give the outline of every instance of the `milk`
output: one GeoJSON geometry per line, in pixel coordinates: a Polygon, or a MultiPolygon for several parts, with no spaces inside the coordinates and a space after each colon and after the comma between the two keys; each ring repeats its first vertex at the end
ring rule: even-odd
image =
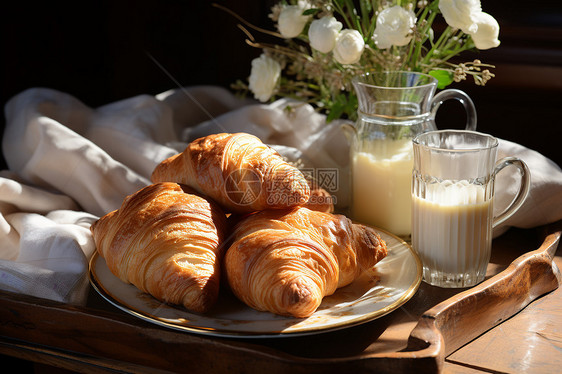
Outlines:
{"type": "Polygon", "coordinates": [[[413,163],[411,139],[403,139],[398,141],[391,141],[387,140],[378,147],[375,142],[369,152],[355,152],[352,162],[352,216],[354,220],[381,228],[399,236],[409,236],[411,232],[411,184],[413,163]]]}
{"type": "Polygon", "coordinates": [[[474,278],[483,279],[490,256],[492,232],[493,206],[491,199],[486,199],[485,187],[462,181],[457,183],[431,184],[424,184],[425,198],[418,197],[416,192],[413,197],[412,212],[414,219],[412,230],[412,246],[418,252],[424,265],[424,278],[434,280],[430,283],[436,284],[449,278],[451,282],[472,284],[474,278]]]}

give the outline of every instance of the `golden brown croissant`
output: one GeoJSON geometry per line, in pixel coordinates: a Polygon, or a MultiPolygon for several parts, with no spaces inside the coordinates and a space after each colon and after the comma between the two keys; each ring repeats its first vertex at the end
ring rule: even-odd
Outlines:
{"type": "Polygon", "coordinates": [[[250,215],[239,222],[234,231],[232,244],[226,252],[223,265],[229,285],[236,296],[251,307],[258,310],[296,317],[307,317],[314,313],[324,297],[333,294],[337,288],[350,284],[365,270],[371,267],[387,255],[386,244],[373,229],[362,225],[354,224],[345,216],[313,211],[303,206],[289,210],[274,210],[264,211],[250,215]]]}
{"type": "Polygon", "coordinates": [[[335,208],[334,205],[334,200],[335,198],[324,189],[320,187],[315,188],[311,188],[311,191],[309,199],[303,206],[313,210],[328,213],[333,213],[335,208]]]}
{"type": "Polygon", "coordinates": [[[161,162],[154,170],[151,178],[153,182],[174,182],[186,184],[217,201],[227,212],[244,213],[274,208],[286,208],[303,204],[309,199],[310,189],[304,176],[298,169],[285,162],[281,156],[270,147],[262,143],[257,137],[243,133],[230,134],[222,133],[200,138],[190,143],[184,151],[161,162]]]}
{"type": "Polygon", "coordinates": [[[220,270],[219,263],[222,259],[222,243],[227,230],[225,214],[217,204],[196,194],[185,186],[181,186],[175,183],[158,183],[146,187],[127,197],[120,208],[102,217],[92,225],[91,229],[98,252],[105,260],[110,271],[124,282],[131,283],[141,290],[166,303],[182,305],[189,310],[197,312],[205,312],[215,303],[218,296],[220,279],[220,270]]]}

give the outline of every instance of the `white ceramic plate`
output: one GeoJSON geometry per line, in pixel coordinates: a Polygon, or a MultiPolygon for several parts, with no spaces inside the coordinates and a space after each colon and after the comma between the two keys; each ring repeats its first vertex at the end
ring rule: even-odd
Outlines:
{"type": "Polygon", "coordinates": [[[132,285],[124,283],[110,272],[103,258],[96,253],[90,263],[90,281],[95,290],[111,304],[141,319],[166,327],[201,334],[228,337],[286,337],[320,333],[353,326],[373,320],[389,313],[407,302],[416,293],[422,278],[422,268],[420,259],[408,244],[393,235],[379,230],[381,236],[387,243],[388,255],[372,269],[366,272],[353,283],[336,291],[333,295],[325,298],[316,312],[308,318],[300,319],[275,315],[271,313],[257,311],[247,306],[234,297],[230,292],[222,292],[216,305],[209,313],[204,315],[190,312],[180,306],[167,305],[142,292],[132,285]]]}

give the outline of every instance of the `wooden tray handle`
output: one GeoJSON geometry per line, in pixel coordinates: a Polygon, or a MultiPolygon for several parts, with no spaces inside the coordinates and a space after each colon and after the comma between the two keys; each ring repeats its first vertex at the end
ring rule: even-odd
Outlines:
{"type": "Polygon", "coordinates": [[[424,313],[410,334],[407,349],[396,354],[406,357],[427,358],[428,372],[439,372],[444,362],[444,358],[482,334],[517,313],[535,299],[557,288],[561,281],[561,274],[553,260],[562,231],[558,231],[547,236],[541,246],[536,250],[524,254],[511,263],[507,269],[477,286],[460,293],[437,305],[424,313]],[[430,358],[436,360],[431,363],[430,358]]]}
{"type": "Polygon", "coordinates": [[[519,311],[536,298],[557,288],[562,277],[553,260],[562,232],[560,228],[554,233],[548,235],[538,249],[520,256],[504,271],[475,287],[460,293],[437,305],[424,313],[410,334],[407,347],[399,352],[382,352],[349,357],[316,358],[300,357],[261,345],[180,333],[138,321],[135,317],[102,311],[91,312],[82,308],[43,300],[39,303],[35,298],[20,295],[16,298],[0,291],[0,335],[6,336],[0,342],[0,352],[14,353],[16,346],[21,358],[40,357],[63,367],[83,367],[85,361],[93,367],[122,370],[134,366],[131,371],[153,373],[157,369],[172,371],[185,366],[192,373],[221,372],[254,372],[306,374],[317,373],[325,374],[346,372],[357,373],[438,373],[442,371],[448,355],[519,311]],[[120,339],[108,343],[106,333],[119,334],[120,339]],[[185,357],[177,352],[189,352],[185,357]],[[140,371],[140,366],[150,367],[140,371]]]}

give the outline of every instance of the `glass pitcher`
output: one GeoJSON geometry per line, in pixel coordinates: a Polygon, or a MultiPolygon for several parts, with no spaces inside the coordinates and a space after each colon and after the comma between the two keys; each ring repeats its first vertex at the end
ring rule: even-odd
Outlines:
{"type": "Polygon", "coordinates": [[[413,153],[412,140],[417,134],[436,129],[435,116],[439,107],[445,100],[456,99],[465,107],[467,120],[466,129],[476,130],[476,109],[470,97],[464,92],[454,89],[443,90],[434,96],[437,86],[437,80],[430,75],[414,72],[377,72],[362,75],[355,78],[353,84],[358,100],[358,118],[355,124],[354,138],[351,145],[351,180],[352,188],[351,215],[354,220],[386,230],[406,240],[410,240],[411,230],[411,179],[413,164],[413,153]]]}

